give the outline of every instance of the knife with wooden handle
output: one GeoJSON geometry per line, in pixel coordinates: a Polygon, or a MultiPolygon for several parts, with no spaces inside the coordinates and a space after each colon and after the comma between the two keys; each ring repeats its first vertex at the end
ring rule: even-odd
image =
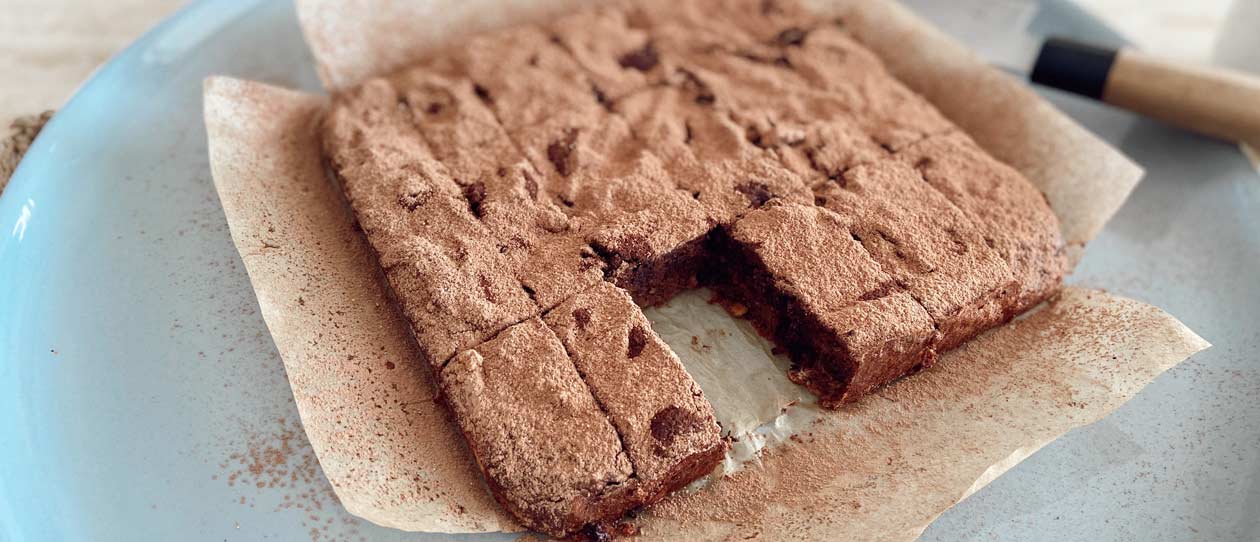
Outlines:
{"type": "Polygon", "coordinates": [[[1130,49],[1111,49],[1060,38],[1050,38],[1043,43],[1036,57],[1029,77],[1032,82],[1072,92],[1213,137],[1234,141],[1260,141],[1260,78],[1228,69],[1167,61],[1130,49]]]}
{"type": "Polygon", "coordinates": [[[1203,134],[1234,141],[1260,141],[1260,77],[1220,68],[1167,61],[1127,48],[1108,48],[1060,38],[1047,38],[1032,34],[1029,29],[1041,4],[1030,0],[900,0],[950,35],[968,45],[987,61],[1012,73],[1028,76],[1032,82],[1076,93],[1203,134]]]}

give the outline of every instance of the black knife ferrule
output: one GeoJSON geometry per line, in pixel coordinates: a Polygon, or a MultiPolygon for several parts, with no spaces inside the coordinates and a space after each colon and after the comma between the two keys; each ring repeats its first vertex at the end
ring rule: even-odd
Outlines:
{"type": "Polygon", "coordinates": [[[1117,50],[1099,47],[1061,38],[1049,38],[1043,43],[1030,76],[1032,82],[1075,93],[1096,99],[1102,99],[1107,80],[1117,54],[1117,50]]]}

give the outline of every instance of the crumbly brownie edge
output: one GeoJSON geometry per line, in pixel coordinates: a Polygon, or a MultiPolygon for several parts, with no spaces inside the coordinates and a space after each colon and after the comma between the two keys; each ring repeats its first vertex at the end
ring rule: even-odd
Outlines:
{"type": "Polygon", "coordinates": [[[712,253],[716,255],[715,264],[702,275],[702,284],[715,292],[719,301],[733,314],[747,319],[761,335],[786,351],[793,365],[788,373],[789,379],[813,392],[825,408],[835,408],[840,405],[847,389],[846,380],[853,372],[853,360],[842,349],[828,355],[818,352],[817,343],[801,337],[826,337],[827,332],[813,333],[809,330],[822,330],[822,325],[806,311],[795,308],[792,296],[778,289],[758,256],[731,239],[725,228],[719,228],[712,237],[710,244],[712,253]],[[832,367],[824,367],[823,359],[832,360],[832,367]]]}

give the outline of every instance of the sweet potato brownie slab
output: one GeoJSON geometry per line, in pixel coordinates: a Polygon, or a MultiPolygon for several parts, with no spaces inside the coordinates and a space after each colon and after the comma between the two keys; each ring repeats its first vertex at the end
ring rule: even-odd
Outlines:
{"type": "Polygon", "coordinates": [[[1065,265],[1057,221],[1041,194],[1016,171],[990,157],[927,102],[887,73],[879,59],[844,32],[844,22],[817,17],[789,0],[625,0],[532,25],[477,36],[406,69],[337,95],[324,121],[325,155],[351,207],[496,497],[528,526],[560,537],[614,520],[626,510],[652,502],[710,470],[723,452],[711,406],[636,307],[657,304],[698,283],[710,286],[790,354],[795,365],[788,376],[817,393],[823,406],[836,407],[933,363],[937,356],[1045,299],[1058,289],[1065,265]],[[552,420],[556,401],[563,401],[565,420],[552,420]]]}

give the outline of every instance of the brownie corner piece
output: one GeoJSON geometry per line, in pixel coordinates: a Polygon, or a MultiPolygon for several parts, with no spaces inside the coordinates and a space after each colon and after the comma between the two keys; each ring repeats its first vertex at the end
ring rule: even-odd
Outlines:
{"type": "Polygon", "coordinates": [[[816,202],[852,219],[852,231],[875,261],[926,310],[942,333],[941,342],[934,347],[939,351],[949,350],[987,329],[1001,324],[1011,317],[1010,309],[1015,303],[1017,284],[1005,260],[985,242],[982,231],[975,221],[924,180],[915,168],[894,159],[849,168],[837,179],[815,187],[816,202]]]}
{"type": "Polygon", "coordinates": [[[746,306],[751,323],[790,353],[796,365],[789,376],[815,393],[824,407],[833,408],[856,399],[876,387],[932,362],[936,355],[931,346],[938,336],[928,312],[888,276],[855,237],[846,218],[819,206],[773,202],[724,228],[717,242],[725,255],[719,276],[713,277],[719,295],[746,306]]]}
{"type": "Polygon", "coordinates": [[[711,405],[669,346],[651,329],[650,323],[625,291],[604,281],[575,296],[546,314],[543,319],[556,332],[578,371],[618,432],[634,467],[637,498],[640,504],[648,504],[708,473],[722,460],[726,447],[711,405]]]}
{"type": "Polygon", "coordinates": [[[439,373],[439,389],[497,501],[531,529],[562,537],[575,533],[587,525],[617,518],[631,505],[626,487],[634,471],[616,432],[569,359],[557,336],[536,316],[504,330],[489,341],[454,356],[439,373]]]}
{"type": "Polygon", "coordinates": [[[1017,170],[991,156],[967,135],[955,131],[924,139],[897,152],[895,158],[920,170],[923,179],[974,220],[987,243],[1005,259],[1019,286],[1011,314],[1023,312],[1057,292],[1068,269],[1065,247],[1058,220],[1044,194],[1017,170]]]}

